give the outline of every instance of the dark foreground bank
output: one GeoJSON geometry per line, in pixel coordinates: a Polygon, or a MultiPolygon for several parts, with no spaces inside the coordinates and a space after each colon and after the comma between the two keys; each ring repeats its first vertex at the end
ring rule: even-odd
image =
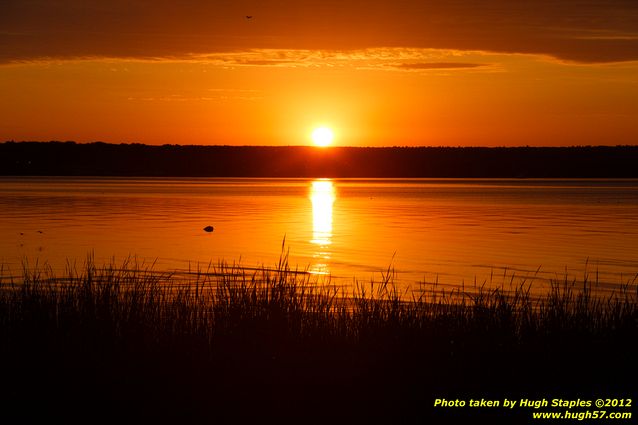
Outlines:
{"type": "Polygon", "coordinates": [[[455,178],[638,178],[638,146],[540,148],[536,147],[496,148],[397,147],[377,148],[336,147],[326,149],[301,146],[276,147],[258,146],[184,146],[175,145],[151,146],[139,144],[116,144],[96,143],[84,144],[53,142],[0,143],[0,175],[95,176],[237,177],[304,177],[455,178]]]}
{"type": "MultiPolygon", "coordinates": [[[[316,287],[308,275],[292,273],[283,261],[277,270],[247,274],[242,270],[222,266],[214,272],[179,276],[138,270],[133,266],[97,268],[90,262],[84,270],[56,278],[43,271],[27,270],[21,278],[3,279],[0,289],[0,357],[3,367],[0,401],[6,423],[221,423],[532,423],[533,408],[445,408],[433,406],[437,399],[456,400],[565,400],[626,399],[636,392],[638,317],[635,285],[602,300],[592,297],[586,282],[557,282],[552,292],[542,299],[533,298],[524,286],[508,297],[498,290],[468,294],[433,292],[411,302],[400,301],[389,278],[374,285],[366,284],[345,294],[334,289],[316,287]]],[[[635,412],[635,407],[614,410],[635,412]]],[[[567,409],[539,409],[543,411],[562,411],[567,409]]]]}

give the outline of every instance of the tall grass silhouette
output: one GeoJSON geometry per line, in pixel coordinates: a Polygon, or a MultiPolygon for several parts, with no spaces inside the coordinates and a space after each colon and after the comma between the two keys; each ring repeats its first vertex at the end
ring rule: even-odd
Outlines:
{"type": "Polygon", "coordinates": [[[290,267],[284,254],[276,267],[251,270],[223,262],[190,272],[161,272],[128,259],[124,264],[99,266],[90,258],[80,270],[70,266],[60,277],[45,267],[25,267],[21,275],[0,280],[0,355],[7,368],[1,398],[14,407],[23,402],[47,405],[64,417],[84,410],[103,410],[106,404],[130,418],[195,422],[207,418],[260,418],[293,419],[312,411],[317,418],[330,412],[344,419],[372,421],[430,412],[432,397],[458,392],[464,394],[484,391],[532,392],[558,387],[568,392],[607,387],[620,391],[635,384],[628,378],[635,371],[636,339],[638,335],[638,297],[635,278],[604,298],[593,293],[587,276],[581,281],[555,280],[545,295],[533,295],[524,281],[513,289],[478,287],[470,292],[433,286],[410,298],[396,288],[391,267],[379,281],[355,282],[350,286],[340,286],[290,267]],[[73,408],[59,410],[71,397],[75,400],[73,408]]]}

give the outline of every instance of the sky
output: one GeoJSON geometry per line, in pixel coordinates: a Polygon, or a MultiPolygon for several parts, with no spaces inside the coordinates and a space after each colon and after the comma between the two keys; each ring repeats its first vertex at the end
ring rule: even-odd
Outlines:
{"type": "Polygon", "coordinates": [[[311,145],[310,135],[317,126],[329,126],[335,134],[334,146],[556,146],[638,144],[638,0],[451,0],[371,0],[345,1],[285,0],[179,1],[151,0],[0,0],[0,140],[63,140],[159,144],[311,145]]]}

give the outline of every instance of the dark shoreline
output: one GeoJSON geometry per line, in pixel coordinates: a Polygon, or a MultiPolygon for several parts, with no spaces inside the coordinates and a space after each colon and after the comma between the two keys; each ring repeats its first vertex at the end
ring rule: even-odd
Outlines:
{"type": "Polygon", "coordinates": [[[528,147],[495,148],[473,147],[464,148],[450,147],[335,147],[327,149],[304,146],[199,146],[124,144],[57,142],[0,142],[0,176],[60,176],[185,177],[283,177],[384,178],[638,178],[638,146],[528,147]]]}

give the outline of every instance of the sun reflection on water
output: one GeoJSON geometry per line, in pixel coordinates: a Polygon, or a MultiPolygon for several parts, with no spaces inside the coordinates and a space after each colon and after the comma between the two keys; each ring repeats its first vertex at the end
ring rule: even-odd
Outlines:
{"type": "Polygon", "coordinates": [[[316,248],[313,256],[316,262],[310,268],[310,272],[316,274],[329,274],[328,261],[331,256],[331,252],[329,248],[332,242],[333,209],[333,205],[336,198],[336,193],[334,185],[332,181],[327,179],[320,179],[312,182],[310,190],[310,199],[312,203],[313,223],[313,229],[311,242],[316,248]]]}

